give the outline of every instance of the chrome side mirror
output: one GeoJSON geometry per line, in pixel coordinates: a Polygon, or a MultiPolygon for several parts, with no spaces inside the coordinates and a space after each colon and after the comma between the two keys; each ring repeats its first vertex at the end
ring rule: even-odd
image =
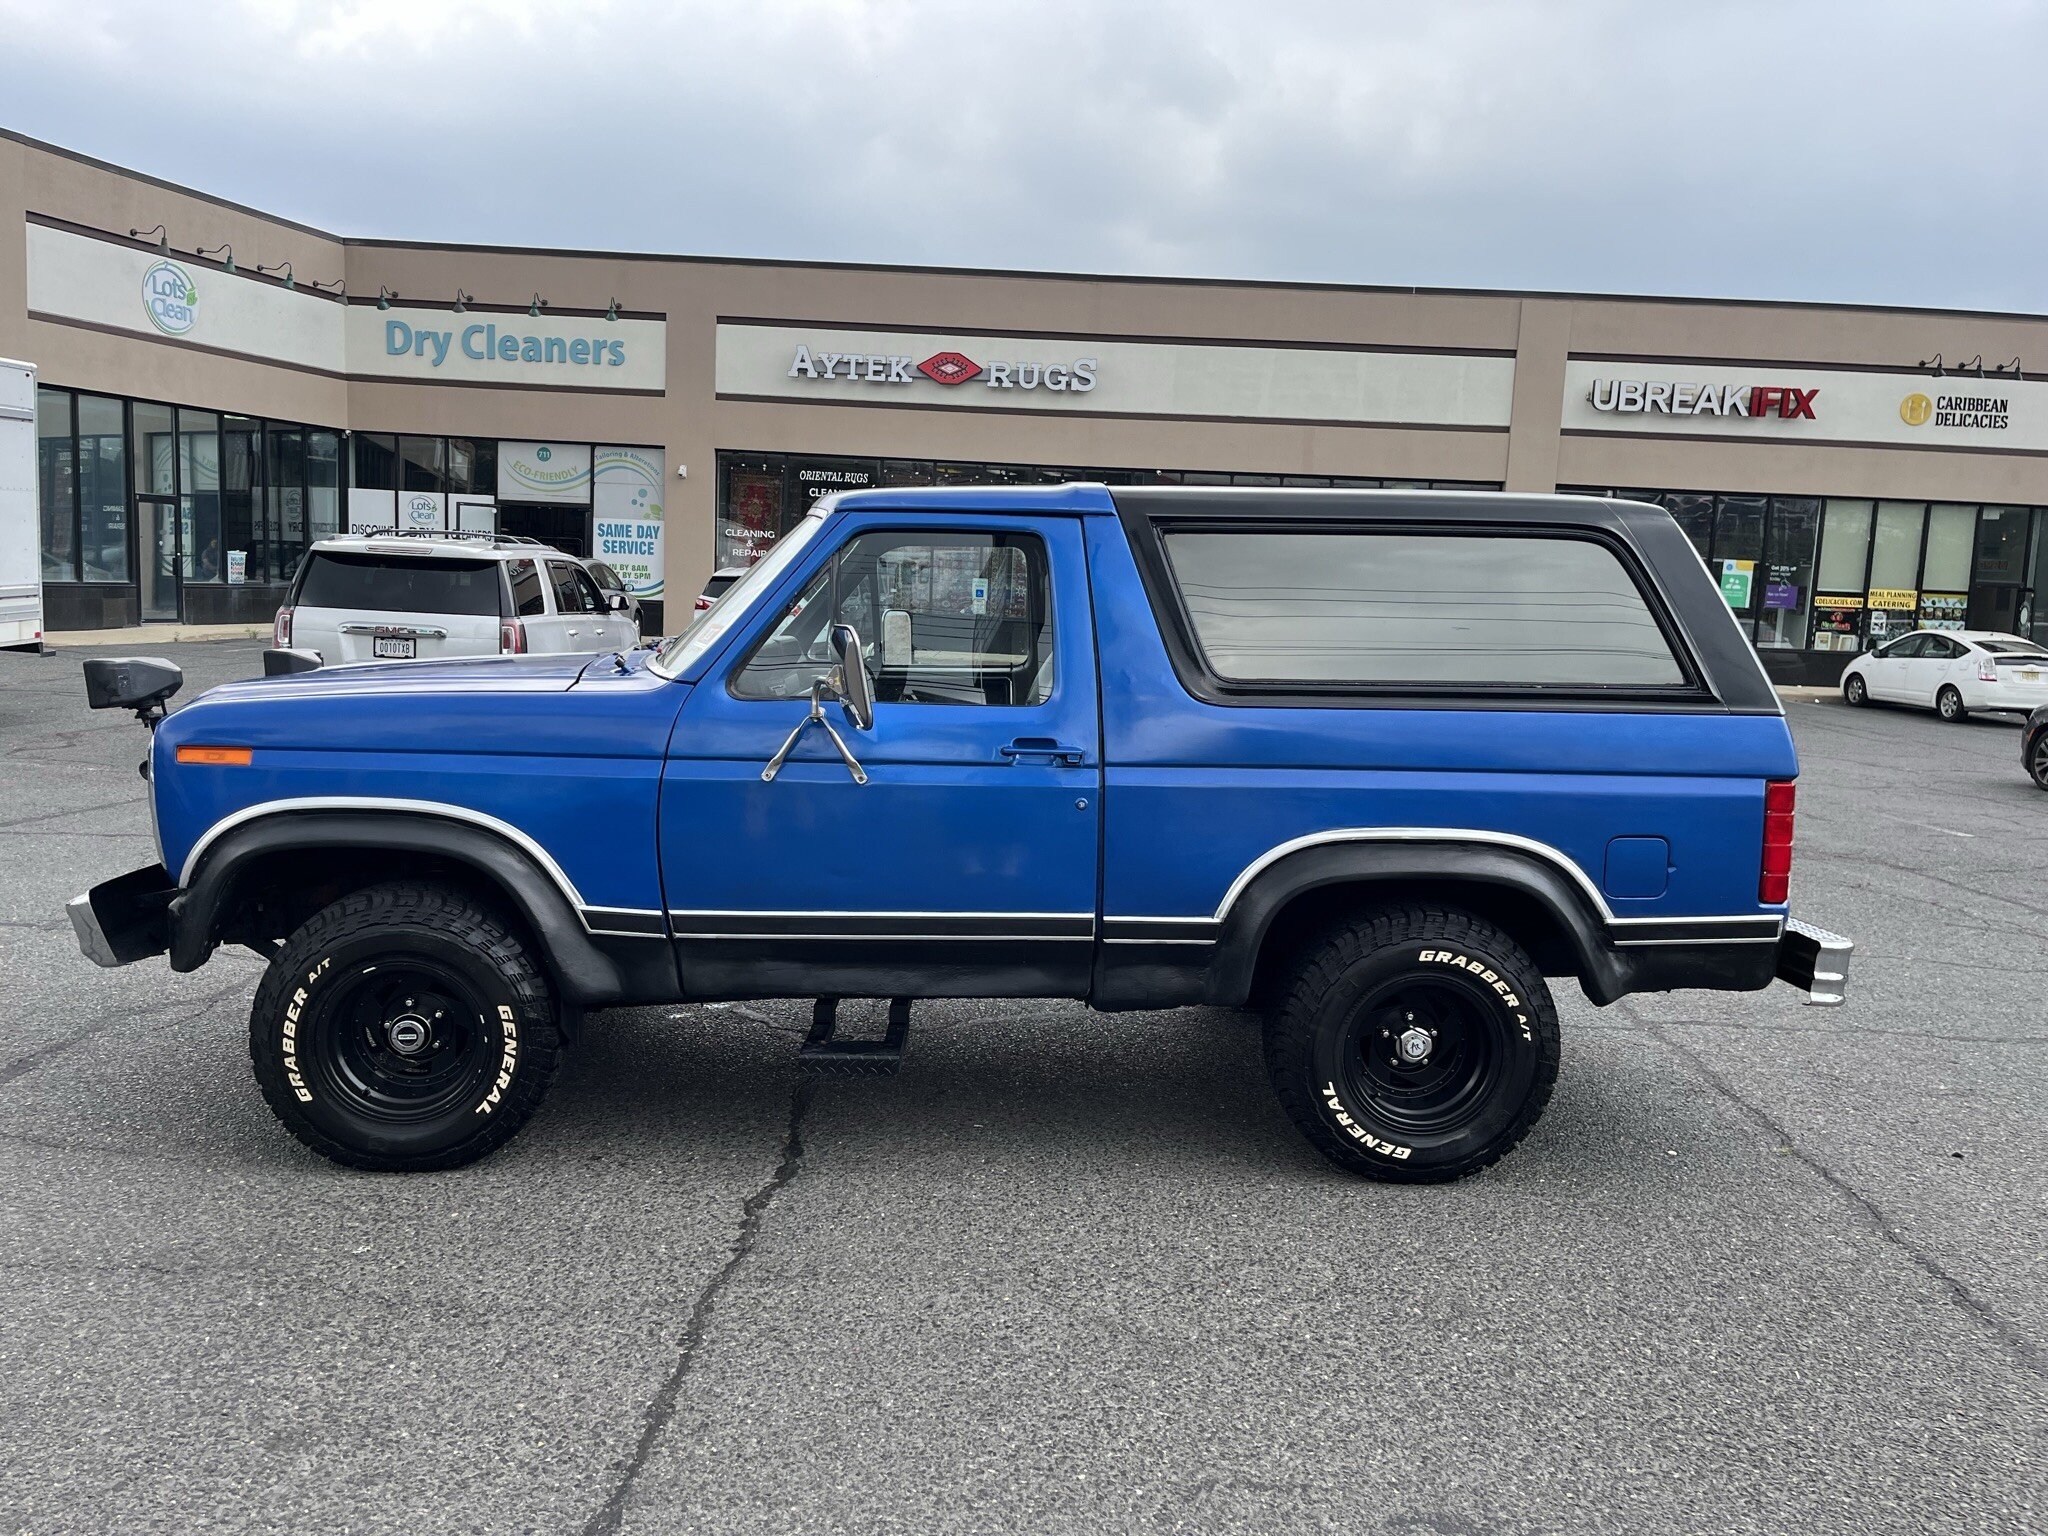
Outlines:
{"type": "Polygon", "coordinates": [[[863,731],[872,729],[874,720],[872,686],[865,667],[860,638],[851,624],[835,623],[830,628],[830,643],[838,661],[837,691],[853,724],[863,731]]]}

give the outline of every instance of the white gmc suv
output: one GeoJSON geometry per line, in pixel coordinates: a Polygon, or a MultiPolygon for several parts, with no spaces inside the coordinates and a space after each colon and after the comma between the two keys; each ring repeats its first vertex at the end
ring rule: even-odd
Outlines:
{"type": "Polygon", "coordinates": [[[323,664],[533,653],[596,652],[631,649],[639,644],[638,626],[619,594],[604,595],[581,560],[553,548],[517,536],[389,530],[319,539],[306,553],[274,622],[274,646],[318,654],[323,664]]]}

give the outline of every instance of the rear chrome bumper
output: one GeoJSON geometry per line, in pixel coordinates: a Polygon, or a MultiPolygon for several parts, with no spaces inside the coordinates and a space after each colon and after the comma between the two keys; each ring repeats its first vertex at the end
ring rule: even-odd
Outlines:
{"type": "Polygon", "coordinates": [[[1808,1005],[1839,1006],[1845,1001],[1847,968],[1854,944],[1849,939],[1797,919],[1788,919],[1777,949],[1776,977],[1805,991],[1808,1005]]]}
{"type": "Polygon", "coordinates": [[[167,952],[169,945],[168,903],[178,889],[162,865],[150,865],[96,886],[65,904],[82,954],[99,966],[112,968],[167,952]]]}

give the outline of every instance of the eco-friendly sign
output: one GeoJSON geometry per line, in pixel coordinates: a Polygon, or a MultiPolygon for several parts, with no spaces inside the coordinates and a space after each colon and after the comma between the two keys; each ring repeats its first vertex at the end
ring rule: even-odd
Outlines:
{"type": "Polygon", "coordinates": [[[161,260],[148,268],[143,277],[142,294],[144,309],[151,323],[165,334],[179,336],[189,333],[196,323],[198,310],[198,293],[190,275],[175,262],[161,260]]]}
{"type": "Polygon", "coordinates": [[[603,445],[595,450],[593,461],[593,491],[594,557],[613,567],[637,598],[660,599],[664,590],[663,487],[665,479],[665,456],[658,450],[603,445]]]}
{"type": "Polygon", "coordinates": [[[591,485],[591,457],[588,445],[542,442],[506,442],[500,443],[497,494],[500,501],[536,501],[589,505],[591,485]]]}
{"type": "Polygon", "coordinates": [[[1756,561],[1727,559],[1721,562],[1720,585],[1721,594],[1731,609],[1742,610],[1749,606],[1756,561]]]}

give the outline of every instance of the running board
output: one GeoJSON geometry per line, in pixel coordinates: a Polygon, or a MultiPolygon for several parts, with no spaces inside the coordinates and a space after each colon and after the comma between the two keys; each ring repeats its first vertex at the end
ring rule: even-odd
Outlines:
{"type": "Polygon", "coordinates": [[[814,1075],[851,1077],[895,1075],[907,1055],[911,999],[900,997],[889,1000],[886,1033],[879,1039],[839,1040],[836,1036],[838,998],[817,998],[814,1003],[812,1026],[798,1053],[798,1070],[814,1075]]]}

